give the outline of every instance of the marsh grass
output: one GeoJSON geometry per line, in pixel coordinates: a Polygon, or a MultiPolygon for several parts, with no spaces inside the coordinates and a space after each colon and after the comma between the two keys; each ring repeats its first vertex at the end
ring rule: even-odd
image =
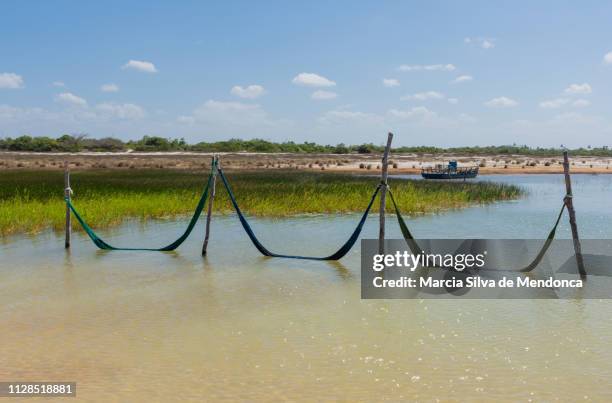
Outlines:
{"type": "MultiPolygon", "coordinates": [[[[203,171],[147,170],[132,169],[128,171],[106,170],[89,170],[72,172],[71,177],[74,204],[94,229],[116,225],[128,218],[148,219],[155,218],[171,218],[192,213],[209,173],[203,171]]],[[[377,178],[343,174],[305,172],[293,170],[269,172],[259,171],[225,173],[245,214],[260,216],[285,216],[301,214],[362,212],[378,182],[377,178]]],[[[0,236],[18,233],[33,233],[49,228],[58,230],[63,227],[65,210],[63,198],[63,173],[59,171],[16,170],[12,171],[0,171],[0,236]]],[[[407,214],[427,213],[502,200],[514,199],[521,196],[522,190],[516,186],[490,183],[436,182],[390,179],[390,184],[401,210],[407,214]]],[[[227,195],[218,179],[215,212],[224,214],[233,212],[227,195]]],[[[77,225],[73,219],[75,230],[77,225]]]]}

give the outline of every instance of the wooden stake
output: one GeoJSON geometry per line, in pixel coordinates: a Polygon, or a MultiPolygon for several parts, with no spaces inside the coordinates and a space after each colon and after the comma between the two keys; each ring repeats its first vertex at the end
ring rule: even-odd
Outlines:
{"type": "Polygon", "coordinates": [[[386,195],[387,188],[388,166],[388,156],[390,151],[393,134],[389,131],[386,147],[384,151],[382,162],[382,166],[381,183],[384,184],[381,188],[380,195],[380,208],[379,245],[379,254],[384,254],[385,226],[386,195]]]}
{"type": "Polygon", "coordinates": [[[569,174],[570,165],[567,151],[564,151],[563,156],[564,160],[563,164],[564,170],[566,189],[566,196],[564,200],[567,207],[572,234],[573,243],[574,247],[577,265],[581,277],[586,277],[586,272],[581,251],[581,246],[579,238],[573,201],[570,173],[569,174]]]}
{"type": "MultiPolygon", "coordinates": [[[[71,213],[70,208],[66,204],[65,221],[65,247],[66,249],[70,248],[71,242],[71,213]]],[[[69,200],[71,199],[70,178],[69,164],[68,161],[65,161],[64,166],[64,183],[65,187],[64,192],[64,196],[69,200]]]]}
{"type": "MultiPolygon", "coordinates": [[[[215,169],[213,173],[211,187],[209,195],[209,199],[207,215],[205,233],[205,237],[202,249],[202,256],[205,256],[207,253],[207,248],[209,240],[212,214],[213,206],[216,190],[216,182],[217,170],[215,169]]],[[[219,160],[217,156],[213,155],[212,159],[212,163],[216,163],[219,164],[219,160]]]]}

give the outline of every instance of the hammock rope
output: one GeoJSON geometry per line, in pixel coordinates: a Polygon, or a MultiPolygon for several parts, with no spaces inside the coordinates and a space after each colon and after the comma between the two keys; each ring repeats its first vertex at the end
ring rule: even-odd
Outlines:
{"type": "Polygon", "coordinates": [[[270,257],[288,258],[292,259],[313,260],[321,261],[338,260],[345,256],[355,244],[358,239],[373,203],[382,185],[378,185],[373,193],[369,203],[355,229],[348,240],[334,253],[328,256],[322,257],[315,257],[291,255],[280,254],[272,252],[263,245],[257,238],[253,230],[244,216],[238,204],[227,179],[222,171],[219,167],[218,171],[231,202],[245,231],[253,244],[262,255],[270,257]]]}
{"type": "Polygon", "coordinates": [[[418,255],[423,251],[416,241],[410,231],[402,216],[398,206],[392,192],[390,187],[387,186],[387,190],[390,196],[395,212],[398,223],[402,234],[405,240],[413,254],[418,255]]]}
{"type": "MultiPolygon", "coordinates": [[[[191,234],[206,204],[210,187],[215,173],[218,173],[228,194],[231,203],[237,214],[243,228],[253,244],[262,255],[271,257],[323,261],[338,260],[342,258],[352,249],[359,237],[377,195],[382,187],[386,187],[391,199],[397,220],[403,237],[413,254],[419,254],[423,251],[410,231],[401,213],[394,196],[388,184],[381,182],[374,191],[369,202],[356,227],[346,242],[335,252],[329,256],[317,257],[294,255],[290,255],[275,253],[266,248],[258,239],[239,206],[228,180],[214,159],[207,182],[186,229],[182,235],[173,242],[163,247],[157,248],[116,247],[111,245],[98,236],[78,212],[69,197],[65,197],[66,204],[86,233],[97,247],[104,250],[147,251],[172,251],[179,247],[191,234]]],[[[532,271],[542,260],[554,240],[555,234],[566,206],[567,195],[555,223],[542,247],[532,262],[518,271],[523,273],[532,271]]],[[[73,189],[67,189],[71,194],[73,189]]]]}
{"type": "MultiPolygon", "coordinates": [[[[565,199],[554,225],[542,247],[534,259],[526,266],[518,270],[513,270],[524,273],[529,272],[535,269],[542,260],[544,256],[550,247],[555,237],[556,231],[564,211],[566,208],[566,202],[565,199]]],[[[409,230],[395,200],[395,199],[389,187],[388,192],[391,198],[402,234],[405,240],[413,254],[419,254],[423,251],[418,244],[409,230]]]]}
{"type": "Polygon", "coordinates": [[[216,163],[214,161],[205,187],[197,204],[193,215],[184,233],[177,239],[173,242],[163,247],[155,248],[115,247],[106,242],[98,236],[90,226],[86,222],[78,212],[68,197],[65,197],[66,204],[89,237],[98,248],[105,250],[143,251],[172,251],[179,247],[190,235],[198,220],[205,206],[214,172],[216,168],[216,163]]]}
{"type": "Polygon", "coordinates": [[[551,245],[561,218],[566,207],[566,202],[564,201],[556,221],[545,242],[542,248],[535,258],[530,264],[519,270],[519,271],[524,273],[532,271],[541,261],[551,245]]]}

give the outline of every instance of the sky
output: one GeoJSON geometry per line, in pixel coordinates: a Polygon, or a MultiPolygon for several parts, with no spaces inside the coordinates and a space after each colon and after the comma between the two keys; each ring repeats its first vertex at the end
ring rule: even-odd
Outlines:
{"type": "Polygon", "coordinates": [[[7,1],[0,5],[0,136],[82,134],[97,138],[111,136],[126,140],[152,135],[186,139],[189,143],[237,138],[336,144],[385,143],[387,131],[395,133],[394,146],[434,145],[439,146],[525,144],[532,146],[612,146],[612,1],[581,1],[496,2],[486,1],[302,1],[144,2],[7,1]]]}

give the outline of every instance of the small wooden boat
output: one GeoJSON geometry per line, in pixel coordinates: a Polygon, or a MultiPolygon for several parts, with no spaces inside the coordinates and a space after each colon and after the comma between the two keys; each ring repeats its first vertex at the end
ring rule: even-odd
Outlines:
{"type": "Polygon", "coordinates": [[[457,161],[450,161],[447,166],[439,164],[434,167],[427,167],[422,169],[421,172],[422,177],[426,179],[467,179],[474,178],[478,175],[479,167],[457,167],[457,161]]]}

